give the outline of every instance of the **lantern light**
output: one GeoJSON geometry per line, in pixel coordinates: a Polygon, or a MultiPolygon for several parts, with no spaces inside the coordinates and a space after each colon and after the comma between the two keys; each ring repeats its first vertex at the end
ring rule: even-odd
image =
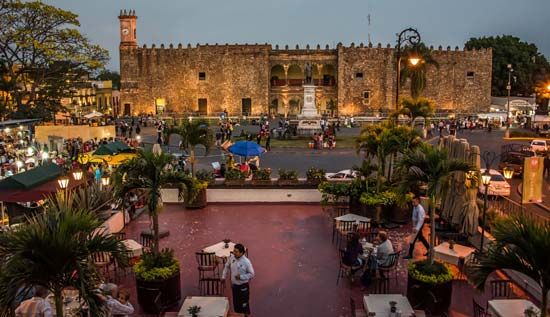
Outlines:
{"type": "Polygon", "coordinates": [[[73,171],[72,176],[73,174],[73,177],[76,181],[80,181],[82,179],[83,175],[83,174],[82,170],[78,169],[78,170],[73,171]]]}
{"type": "Polygon", "coordinates": [[[482,181],[483,185],[487,186],[490,185],[491,179],[491,175],[487,169],[484,174],[483,172],[482,176],[482,181]]]}
{"type": "Polygon", "coordinates": [[[509,167],[505,167],[503,170],[503,172],[505,179],[509,180],[513,178],[514,173],[514,169],[509,167]]]}
{"type": "Polygon", "coordinates": [[[27,150],[27,156],[33,156],[34,154],[34,149],[32,147],[28,147],[27,150]]]}
{"type": "Polygon", "coordinates": [[[50,157],[49,156],[48,152],[42,152],[41,156],[42,160],[46,160],[50,157]]]}
{"type": "Polygon", "coordinates": [[[412,66],[416,66],[421,60],[421,59],[415,56],[413,56],[409,58],[409,61],[412,66]]]}
{"type": "Polygon", "coordinates": [[[105,176],[101,178],[101,184],[104,186],[108,186],[110,182],[110,178],[106,176],[105,176]]]}
{"type": "Polygon", "coordinates": [[[62,177],[58,179],[58,184],[61,189],[67,189],[67,188],[69,184],[69,178],[65,176],[62,177]]]}

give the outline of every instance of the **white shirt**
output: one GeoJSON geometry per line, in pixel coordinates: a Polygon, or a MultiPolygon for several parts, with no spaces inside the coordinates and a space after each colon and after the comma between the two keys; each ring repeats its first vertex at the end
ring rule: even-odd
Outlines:
{"type": "Polygon", "coordinates": [[[377,260],[378,264],[383,266],[388,265],[388,258],[389,254],[394,253],[393,245],[391,243],[389,239],[380,244],[377,248],[377,260]]]}
{"type": "Polygon", "coordinates": [[[120,303],[119,301],[115,299],[110,296],[108,296],[107,302],[107,306],[109,310],[109,316],[118,315],[125,315],[132,314],[134,313],[134,309],[130,302],[128,302],[125,304],[120,303]]]}
{"type": "Polygon", "coordinates": [[[424,222],[425,215],[425,211],[422,205],[418,204],[417,206],[413,207],[412,219],[413,227],[417,231],[419,231],[422,226],[424,222]]]}
{"type": "Polygon", "coordinates": [[[39,297],[32,297],[32,298],[24,301],[19,305],[15,311],[16,317],[52,317],[52,308],[50,304],[46,299],[39,297]]]}
{"type": "Polygon", "coordinates": [[[240,258],[236,258],[232,253],[226,263],[222,274],[222,278],[225,279],[227,271],[230,270],[231,280],[232,285],[241,285],[247,283],[254,277],[255,273],[251,263],[249,259],[243,254],[240,258]],[[240,279],[236,279],[237,275],[240,275],[240,279]]]}

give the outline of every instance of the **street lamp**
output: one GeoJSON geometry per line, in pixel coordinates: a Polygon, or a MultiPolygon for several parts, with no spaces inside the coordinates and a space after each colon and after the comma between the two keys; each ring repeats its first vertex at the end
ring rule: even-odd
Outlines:
{"type": "Polygon", "coordinates": [[[508,82],[506,88],[508,93],[507,94],[507,110],[506,123],[507,125],[505,135],[506,138],[509,138],[510,134],[510,105],[511,85],[511,75],[513,71],[512,64],[507,64],[508,72],[508,82]]]}
{"type": "MultiPolygon", "coordinates": [[[[395,102],[396,104],[396,112],[400,111],[399,110],[399,87],[400,83],[401,61],[401,44],[410,44],[411,46],[415,46],[419,44],[421,40],[421,37],[417,30],[413,28],[408,28],[397,34],[398,39],[397,40],[396,62],[397,60],[396,90],[395,102]]],[[[420,62],[420,58],[415,56],[408,59],[412,66],[416,66],[420,62]]]]}
{"type": "Polygon", "coordinates": [[[78,169],[74,171],[73,170],[72,176],[73,174],[73,178],[77,181],[80,181],[82,179],[83,175],[83,174],[82,170],[78,169]]]}
{"type": "Polygon", "coordinates": [[[482,183],[485,187],[484,192],[483,219],[481,237],[480,248],[480,252],[483,252],[484,236],[486,223],[487,201],[488,193],[488,189],[490,185],[491,181],[491,175],[488,168],[484,172],[481,177],[482,179],[482,183]]]}
{"type": "Polygon", "coordinates": [[[104,176],[102,177],[101,178],[101,185],[102,189],[107,186],[109,186],[110,182],[110,177],[108,176],[104,176]]]}
{"type": "Polygon", "coordinates": [[[514,169],[509,167],[505,167],[503,170],[503,174],[505,178],[505,179],[509,180],[513,178],[514,173],[514,169]]]}

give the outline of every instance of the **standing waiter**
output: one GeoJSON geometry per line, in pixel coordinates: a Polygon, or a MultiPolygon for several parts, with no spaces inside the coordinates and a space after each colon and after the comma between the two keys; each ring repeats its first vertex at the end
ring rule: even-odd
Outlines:
{"type": "Polygon", "coordinates": [[[248,316],[250,314],[249,299],[250,291],[249,282],[255,275],[254,270],[250,261],[245,255],[245,247],[241,244],[235,244],[233,253],[226,262],[222,275],[222,280],[225,280],[227,271],[229,270],[231,278],[234,311],[248,316]]]}

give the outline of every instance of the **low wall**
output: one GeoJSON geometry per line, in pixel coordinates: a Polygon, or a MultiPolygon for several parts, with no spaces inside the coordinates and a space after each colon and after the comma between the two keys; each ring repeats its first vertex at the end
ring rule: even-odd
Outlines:
{"type": "Polygon", "coordinates": [[[224,188],[222,189],[207,189],[207,199],[209,203],[230,202],[273,202],[277,203],[282,202],[298,202],[319,203],[321,200],[321,193],[316,189],[296,189],[294,188],[282,189],[243,188],[224,188]]]}
{"type": "Polygon", "coordinates": [[[64,138],[65,139],[81,137],[84,141],[96,138],[98,139],[115,137],[115,125],[93,127],[86,125],[72,125],[68,126],[64,125],[49,125],[45,126],[35,126],[35,137],[37,141],[43,144],[48,144],[48,136],[55,136],[64,138]]]}

